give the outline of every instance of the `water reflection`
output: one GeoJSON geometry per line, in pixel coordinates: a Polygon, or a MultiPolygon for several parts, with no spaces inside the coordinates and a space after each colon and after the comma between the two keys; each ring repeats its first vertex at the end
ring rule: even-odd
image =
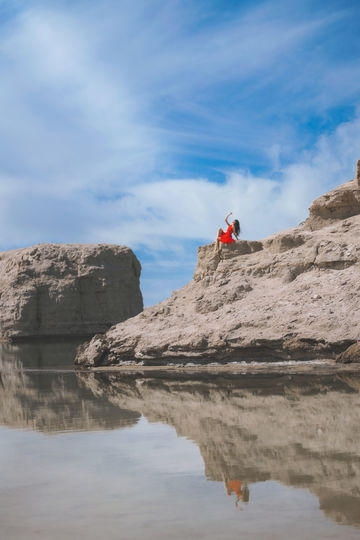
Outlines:
{"type": "Polygon", "coordinates": [[[174,427],[178,435],[190,438],[199,446],[205,466],[205,473],[208,479],[224,483],[227,494],[235,495],[237,503],[250,501],[251,483],[268,480],[277,480],[286,485],[306,488],[316,495],[325,514],[338,522],[360,525],[360,419],[359,378],[331,376],[316,379],[303,376],[289,378],[285,376],[267,377],[262,376],[209,378],[200,375],[190,380],[178,380],[174,375],[164,374],[158,377],[87,373],[78,375],[81,385],[87,387],[97,396],[102,396],[120,407],[138,411],[150,421],[166,423],[174,427]]]}
{"type": "Polygon", "coordinates": [[[85,431],[120,428],[136,423],[140,417],[139,413],[111,404],[106,397],[99,396],[95,399],[91,390],[87,389],[85,385],[79,386],[77,378],[73,371],[55,372],[25,371],[22,363],[11,348],[11,354],[4,354],[0,359],[0,424],[14,428],[31,429],[48,433],[55,433],[63,431],[85,431]]]}
{"type": "Polygon", "coordinates": [[[172,373],[145,374],[120,374],[113,372],[56,372],[24,371],[20,357],[6,352],[2,357],[0,367],[0,424],[12,427],[33,429],[49,433],[72,430],[117,429],[136,424],[142,415],[150,422],[158,422],[174,427],[178,435],[193,440],[200,450],[207,479],[222,483],[229,498],[239,510],[252,503],[252,485],[260,481],[274,480],[288,486],[306,488],[318,498],[320,507],[327,516],[339,523],[360,526],[360,437],[359,378],[332,376],[317,378],[304,375],[295,377],[254,375],[244,376],[176,375],[172,373]]]}
{"type": "Polygon", "coordinates": [[[82,341],[76,338],[72,339],[62,339],[56,340],[52,339],[44,340],[34,340],[29,342],[16,344],[12,343],[0,343],[0,360],[12,364],[17,364],[26,369],[69,369],[73,370],[75,356],[77,347],[82,341]]]}
{"type": "Polygon", "coordinates": [[[249,489],[247,483],[241,480],[235,479],[233,480],[228,480],[225,484],[227,495],[230,496],[234,493],[236,497],[235,502],[235,506],[238,507],[240,502],[249,503],[250,494],[249,489]]]}

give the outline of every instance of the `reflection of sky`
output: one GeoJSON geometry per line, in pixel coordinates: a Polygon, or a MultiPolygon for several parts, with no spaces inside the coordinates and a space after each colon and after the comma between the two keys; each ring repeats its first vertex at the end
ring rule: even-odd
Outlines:
{"type": "Polygon", "coordinates": [[[167,539],[200,538],[229,539],[242,536],[249,538],[333,538],[358,539],[358,532],[350,527],[340,526],[325,518],[319,509],[317,499],[305,489],[293,489],[272,481],[250,485],[250,503],[235,508],[234,497],[227,496],[223,483],[207,481],[204,476],[204,467],[197,445],[186,439],[177,437],[174,429],[158,423],[150,424],[143,418],[132,428],[111,431],[61,434],[53,438],[39,433],[0,428],[0,530],[2,537],[9,539],[21,538],[36,539],[85,538],[89,540],[104,537],[111,539],[167,539]]]}
{"type": "Polygon", "coordinates": [[[100,242],[125,243],[134,249],[143,263],[143,284],[146,304],[165,298],[171,290],[186,282],[192,274],[196,245],[212,240],[226,213],[232,209],[243,225],[243,238],[257,238],[303,221],[311,199],[353,175],[360,144],[359,97],[360,93],[358,24],[360,9],[358,1],[321,0],[265,1],[199,0],[195,2],[170,0],[105,1],[80,0],[0,1],[0,248],[21,247],[39,242],[100,242]]]}

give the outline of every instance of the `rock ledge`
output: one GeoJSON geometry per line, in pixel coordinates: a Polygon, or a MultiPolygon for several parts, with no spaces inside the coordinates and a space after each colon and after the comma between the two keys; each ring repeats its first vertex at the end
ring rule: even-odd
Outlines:
{"type": "Polygon", "coordinates": [[[112,328],[104,335],[94,337],[92,341],[79,349],[75,363],[84,366],[122,365],[127,362],[149,365],[160,365],[166,363],[201,363],[245,361],[307,360],[317,358],[333,358],[351,345],[360,333],[359,293],[360,289],[360,167],[355,178],[311,203],[309,219],[303,224],[256,242],[243,240],[224,247],[219,254],[215,253],[213,243],[198,248],[198,262],[194,275],[194,279],[164,302],[146,309],[136,317],[112,328]]]}

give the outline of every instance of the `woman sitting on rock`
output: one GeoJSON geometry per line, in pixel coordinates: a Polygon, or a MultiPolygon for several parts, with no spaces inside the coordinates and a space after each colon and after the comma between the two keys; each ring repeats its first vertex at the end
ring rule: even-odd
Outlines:
{"type": "Polygon", "coordinates": [[[215,251],[218,251],[219,249],[220,242],[227,244],[233,243],[235,241],[232,237],[233,233],[237,240],[240,233],[240,225],[238,220],[233,220],[231,225],[229,224],[228,219],[232,212],[231,212],[226,216],[225,221],[228,226],[228,228],[225,233],[222,228],[219,228],[217,237],[215,243],[215,251]]]}

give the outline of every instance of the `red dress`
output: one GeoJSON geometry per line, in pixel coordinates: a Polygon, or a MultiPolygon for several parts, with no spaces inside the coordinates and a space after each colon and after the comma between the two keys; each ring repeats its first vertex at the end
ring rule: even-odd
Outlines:
{"type": "Polygon", "coordinates": [[[233,229],[232,230],[232,225],[230,225],[225,233],[223,233],[220,237],[220,241],[223,243],[232,243],[235,241],[232,237],[233,229]]]}

